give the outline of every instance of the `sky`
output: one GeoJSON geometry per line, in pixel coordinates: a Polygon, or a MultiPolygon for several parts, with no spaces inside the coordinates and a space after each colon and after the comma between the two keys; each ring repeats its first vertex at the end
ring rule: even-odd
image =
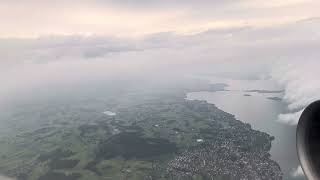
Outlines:
{"type": "Polygon", "coordinates": [[[279,122],[295,125],[303,109],[311,102],[319,98],[320,83],[318,79],[320,36],[320,1],[300,0],[245,0],[239,1],[223,0],[129,0],[63,0],[50,1],[44,0],[0,0],[0,82],[2,86],[0,93],[4,97],[15,91],[31,87],[45,87],[49,83],[56,83],[63,85],[92,79],[107,78],[123,76],[162,76],[165,69],[167,73],[183,74],[198,73],[227,74],[231,77],[246,78],[271,78],[280,83],[285,91],[284,99],[288,104],[289,113],[279,115],[279,122]]]}
{"type": "Polygon", "coordinates": [[[195,33],[216,28],[227,28],[247,26],[261,27],[287,23],[319,16],[320,12],[318,10],[320,3],[319,1],[304,0],[243,0],[239,1],[229,0],[150,0],[57,0],[53,1],[45,0],[0,0],[0,21],[2,24],[0,31],[0,37],[4,38],[29,37],[35,37],[53,35],[72,35],[76,34],[87,35],[99,35],[129,37],[162,32],[176,32],[180,34],[186,34],[195,33]]]}
{"type": "Polygon", "coordinates": [[[0,63],[2,91],[10,92],[16,89],[45,82],[73,81],[91,78],[116,76],[121,73],[125,74],[132,73],[143,75],[153,72],[161,72],[164,68],[168,71],[179,74],[206,72],[215,74],[226,73],[234,77],[272,77],[285,88],[285,99],[288,103],[288,107],[293,113],[279,115],[279,121],[289,124],[295,124],[304,107],[313,100],[319,97],[319,91],[317,76],[318,59],[320,55],[318,51],[320,34],[320,1],[300,0],[244,0],[240,1],[222,0],[114,0],[58,0],[54,1],[40,0],[0,0],[0,63]]]}

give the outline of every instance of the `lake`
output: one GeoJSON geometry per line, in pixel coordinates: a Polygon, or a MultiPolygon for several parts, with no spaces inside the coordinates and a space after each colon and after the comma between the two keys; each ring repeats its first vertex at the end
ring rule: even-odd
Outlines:
{"type": "Polygon", "coordinates": [[[263,90],[281,90],[280,86],[270,80],[243,80],[221,79],[207,77],[211,83],[225,83],[230,86],[226,89],[229,91],[207,92],[192,92],[187,94],[187,100],[204,100],[215,105],[219,108],[225,111],[235,115],[236,118],[246,123],[250,123],[253,129],[259,130],[267,133],[275,137],[272,145],[271,154],[271,158],[279,164],[284,174],[284,180],[294,179],[299,180],[306,179],[303,177],[294,177],[293,173],[299,165],[296,149],[296,142],[295,133],[296,127],[278,122],[277,119],[279,114],[288,112],[286,103],[276,98],[273,100],[267,97],[282,97],[284,93],[269,93],[247,92],[243,92],[246,90],[252,90],[256,89],[263,90]]]}

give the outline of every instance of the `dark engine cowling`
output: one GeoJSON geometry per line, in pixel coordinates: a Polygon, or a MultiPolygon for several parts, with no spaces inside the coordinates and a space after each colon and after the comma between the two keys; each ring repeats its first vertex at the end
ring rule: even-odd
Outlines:
{"type": "Polygon", "coordinates": [[[297,128],[297,150],[301,165],[305,174],[309,180],[320,180],[320,101],[316,101],[309,105],[303,112],[299,120],[297,128]]]}

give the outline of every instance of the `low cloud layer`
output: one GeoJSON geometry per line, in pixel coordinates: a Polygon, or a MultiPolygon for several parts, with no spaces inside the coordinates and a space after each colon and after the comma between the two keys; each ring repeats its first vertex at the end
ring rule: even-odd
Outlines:
{"type": "Polygon", "coordinates": [[[291,57],[295,59],[285,61],[284,63],[278,65],[278,66],[274,72],[274,78],[280,82],[285,88],[285,93],[284,100],[288,103],[288,107],[291,113],[283,114],[279,115],[279,121],[293,125],[297,124],[300,116],[304,108],[312,102],[320,99],[320,78],[320,70],[319,72],[320,63],[318,59],[320,56],[311,53],[306,55],[303,57],[291,57]]]}
{"type": "Polygon", "coordinates": [[[304,175],[304,173],[301,166],[297,166],[299,167],[297,168],[291,172],[291,176],[296,178],[299,177],[303,177],[304,175]]]}
{"type": "Polygon", "coordinates": [[[121,38],[113,36],[84,36],[80,35],[64,36],[49,36],[27,39],[0,39],[0,82],[2,86],[0,93],[3,97],[8,96],[16,91],[36,87],[49,88],[48,84],[58,83],[62,86],[79,82],[83,82],[108,78],[142,77],[149,78],[156,76],[160,77],[169,74],[181,75],[203,73],[230,75],[230,77],[265,77],[270,76],[281,84],[285,90],[284,100],[288,103],[289,113],[279,116],[279,121],[290,124],[295,124],[302,110],[311,102],[320,98],[319,61],[320,53],[319,49],[320,45],[320,18],[314,17],[285,24],[262,27],[243,26],[234,28],[216,28],[190,35],[184,35],[173,32],[165,32],[152,34],[137,38],[121,38]]]}
{"type": "Polygon", "coordinates": [[[278,121],[282,123],[285,123],[291,125],[295,125],[297,124],[299,119],[301,115],[303,110],[299,110],[301,111],[291,113],[281,114],[278,116],[278,121]]]}

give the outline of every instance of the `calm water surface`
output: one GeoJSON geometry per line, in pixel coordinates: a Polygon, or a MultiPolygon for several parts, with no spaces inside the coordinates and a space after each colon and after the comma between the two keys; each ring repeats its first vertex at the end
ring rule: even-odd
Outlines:
{"type": "MultiPolygon", "coordinates": [[[[295,144],[295,134],[296,126],[292,126],[278,122],[277,119],[278,115],[287,111],[286,105],[284,102],[267,99],[267,97],[282,97],[284,93],[269,93],[267,94],[243,92],[243,90],[257,89],[272,90],[276,90],[280,88],[272,82],[268,81],[247,80],[243,81],[239,80],[235,81],[231,80],[222,81],[231,85],[227,88],[231,91],[207,92],[192,92],[187,94],[187,99],[192,100],[205,100],[209,103],[215,104],[218,108],[235,115],[237,119],[251,124],[252,128],[265,132],[275,137],[273,142],[271,151],[272,159],[278,162],[284,174],[284,180],[295,179],[305,179],[302,177],[294,177],[290,174],[299,166],[295,144]],[[249,94],[252,96],[244,96],[244,94],[249,94]]],[[[215,79],[211,82],[218,83],[215,79]]]]}

